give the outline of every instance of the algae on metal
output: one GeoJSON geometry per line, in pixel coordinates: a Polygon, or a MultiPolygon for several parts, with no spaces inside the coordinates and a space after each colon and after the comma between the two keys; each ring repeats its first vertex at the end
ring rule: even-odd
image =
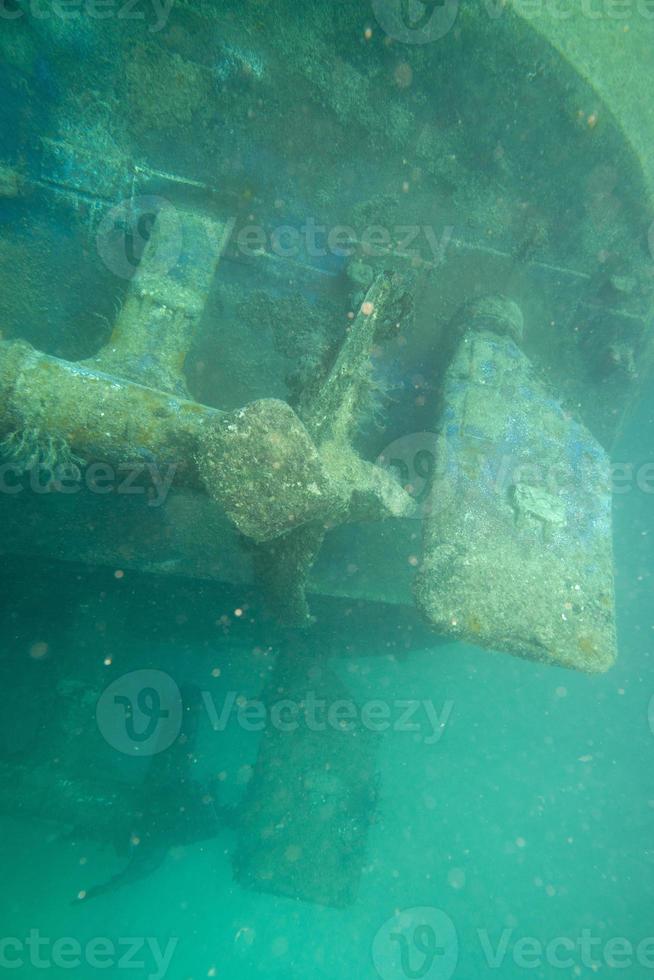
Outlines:
{"type": "Polygon", "coordinates": [[[406,515],[413,509],[411,498],[384,471],[360,459],[349,443],[358,419],[361,390],[367,385],[373,343],[381,341],[407,311],[408,295],[401,277],[383,276],[373,285],[324,381],[302,403],[307,427],[286,403],[270,399],[257,401],[229,415],[184,398],[183,364],[204,306],[224,239],[219,226],[189,212],[181,214],[161,211],[108,345],[93,359],[77,364],[44,355],[23,342],[0,342],[0,385],[5,395],[0,413],[0,429],[7,434],[2,447],[17,466],[62,464],[80,456],[121,465],[134,460],[151,459],[159,466],[171,466],[177,484],[204,488],[248,539],[260,546],[255,565],[276,602],[278,615],[295,622],[309,619],[304,593],[307,578],[328,527],[348,521],[406,515]],[[166,256],[172,239],[180,253],[162,267],[162,250],[166,256]],[[294,533],[301,535],[265,549],[266,543],[294,533]]]}
{"type": "Polygon", "coordinates": [[[521,313],[512,302],[493,298],[473,302],[458,319],[466,330],[445,378],[437,451],[437,469],[424,528],[424,552],[416,583],[417,605],[437,631],[485,647],[588,672],[606,671],[616,657],[610,470],[609,457],[580,422],[568,416],[515,342],[521,335],[521,313]]]}
{"type": "MultiPolygon", "coordinates": [[[[309,212],[329,227],[349,221],[357,230],[378,223],[440,227],[441,219],[457,226],[451,249],[435,257],[423,240],[419,259],[438,271],[421,296],[420,322],[408,345],[418,353],[400,368],[410,375],[420,354],[434,351],[433,382],[436,387],[448,358],[448,305],[469,296],[471,281],[487,289],[495,276],[538,301],[549,318],[528,317],[532,324],[557,322],[557,331],[529,328],[524,347],[589,423],[607,446],[648,365],[650,304],[646,288],[646,244],[633,236],[647,221],[632,208],[649,154],[629,151],[641,139],[633,124],[649,111],[617,84],[636,70],[626,63],[644,54],[651,27],[590,19],[575,1],[572,15],[555,25],[553,16],[522,17],[519,5],[498,9],[494,20],[484,4],[462,6],[454,31],[433,45],[400,45],[372,23],[368,3],[300,5],[282,0],[278,4],[242,3],[237,27],[229,12],[208,3],[175,5],[169,29],[154,37],[143,24],[64,23],[55,18],[14,24],[20,45],[0,40],[14,84],[33,97],[40,86],[35,40],[51,42],[66,82],[51,107],[47,138],[38,133],[24,173],[6,166],[0,192],[13,203],[17,192],[57,195],[93,231],[97,213],[120,196],[154,192],[193,194],[201,212],[220,197],[222,213],[276,222],[309,212]],[[621,183],[611,191],[616,211],[596,225],[593,214],[583,212],[590,178],[605,182],[605,171],[619,164],[621,183]],[[293,171],[270,183],[259,169],[233,167],[242,159],[292,160],[293,171]],[[103,45],[117,55],[98,62],[67,57],[72,50],[96,51],[103,45]],[[619,51],[598,38],[616,40],[623,25],[632,27],[619,51]],[[101,100],[88,100],[90,84],[108,94],[101,100]],[[176,135],[174,162],[161,150],[176,135]],[[438,113],[425,112],[437,92],[438,113]],[[525,202],[523,174],[529,174],[529,200],[525,202]]],[[[134,277],[109,343],[82,366],[4,347],[7,406],[1,426],[13,445],[22,438],[88,456],[124,461],[132,455],[179,464],[178,485],[203,487],[195,460],[206,431],[222,426],[222,412],[189,401],[181,366],[195,314],[192,300],[168,300],[156,282],[152,303],[134,277]],[[38,388],[52,400],[47,410],[38,403],[38,388]],[[54,432],[43,425],[51,406],[54,432]],[[14,375],[10,361],[23,363],[14,375]]],[[[320,456],[320,473],[342,491],[342,503],[288,533],[305,539],[274,538],[258,547],[295,553],[280,559],[281,567],[310,566],[322,528],[336,520],[404,513],[402,494],[352,449],[352,440],[323,434],[350,424],[324,388],[326,429],[315,417],[310,388],[300,395],[297,386],[291,403],[320,456]]],[[[359,244],[339,283],[344,300],[357,309],[377,273],[401,261],[392,236],[386,254],[370,258],[359,244]]],[[[303,252],[296,263],[253,258],[247,270],[261,287],[266,264],[275,297],[289,267],[296,274],[307,257],[303,252]]],[[[25,304],[12,279],[10,335],[30,334],[31,324],[15,329],[25,304]]],[[[306,329],[297,357],[316,364],[311,328],[306,329]]],[[[343,389],[344,401],[365,399],[366,371],[355,391],[343,389]]],[[[272,371],[248,365],[264,392],[272,371]]],[[[203,255],[197,267],[209,282],[211,257],[203,255]]],[[[285,577],[299,596],[305,573],[285,577]]],[[[527,510],[539,506],[520,490],[515,499],[527,510]]],[[[29,246],[18,265],[45,250],[29,246]]],[[[252,296],[241,280],[230,290],[252,296]]]]}
{"type": "MultiPolygon", "coordinates": [[[[376,521],[389,517],[410,516],[414,510],[413,500],[385,471],[361,459],[352,446],[352,438],[359,419],[362,394],[367,388],[372,370],[370,358],[375,343],[383,343],[410,313],[412,300],[405,278],[397,274],[381,274],[370,288],[329,371],[313,385],[309,385],[300,398],[298,412],[318,447],[318,454],[332,482],[332,502],[329,510],[277,540],[262,542],[255,554],[255,566],[273,606],[288,625],[301,626],[311,621],[306,592],[309,575],[329,528],[349,521],[366,520],[376,521]]],[[[269,473],[268,484],[273,487],[278,479],[276,473],[269,473]]]]}
{"type": "Polygon", "coordinates": [[[190,398],[183,371],[185,361],[199,326],[220,258],[227,242],[226,226],[205,215],[167,205],[159,208],[153,228],[108,341],[98,354],[84,363],[92,369],[131,380],[157,390],[169,392],[186,399],[190,398]]]}

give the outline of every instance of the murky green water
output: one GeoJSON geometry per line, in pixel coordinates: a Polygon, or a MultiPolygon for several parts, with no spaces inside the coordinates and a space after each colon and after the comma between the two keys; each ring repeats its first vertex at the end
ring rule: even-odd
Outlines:
{"type": "Polygon", "coordinates": [[[643,80],[651,75],[652,13],[645,3],[436,3],[419,0],[164,2],[0,0],[0,681],[0,971],[1,975],[246,980],[450,980],[589,977],[615,970],[639,980],[654,974],[654,925],[651,920],[654,721],[652,583],[654,228],[651,169],[654,111],[643,80]]]}

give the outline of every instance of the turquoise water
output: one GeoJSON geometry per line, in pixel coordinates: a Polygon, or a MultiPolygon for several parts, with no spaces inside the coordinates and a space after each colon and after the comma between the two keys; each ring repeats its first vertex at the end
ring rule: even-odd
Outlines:
{"type": "Polygon", "coordinates": [[[633,124],[654,36],[648,11],[572,2],[570,20],[536,6],[359,0],[292,4],[290,0],[134,5],[81,3],[77,9],[0,0],[0,683],[0,976],[244,980],[454,980],[589,977],[615,970],[635,980],[653,975],[654,692],[651,547],[654,398],[651,375],[654,248],[649,105],[633,124]]]}
{"type": "MultiPolygon", "coordinates": [[[[121,891],[72,908],[68,904],[81,888],[108,878],[125,864],[108,844],[63,838],[58,828],[15,815],[2,821],[3,920],[13,936],[25,938],[33,928],[50,940],[71,936],[83,945],[101,936],[125,954],[125,937],[151,937],[163,951],[170,940],[174,946],[167,977],[374,977],[374,937],[396,909],[423,907],[441,910],[454,922],[460,946],[456,976],[520,978],[539,955],[515,945],[527,936],[544,944],[561,937],[578,944],[569,969],[547,963],[528,972],[541,977],[590,975],[580,943],[586,929],[594,941],[588,963],[602,964],[608,940],[621,937],[636,946],[651,934],[651,815],[654,804],[648,702],[651,695],[651,644],[649,531],[651,500],[634,493],[619,500],[616,515],[618,601],[620,610],[620,662],[607,676],[591,678],[453,644],[425,647],[397,660],[384,656],[384,637],[335,666],[357,700],[384,697],[389,688],[400,699],[432,699],[439,711],[451,701],[451,714],[438,744],[423,744],[428,729],[423,716],[421,733],[391,732],[381,735],[376,757],[382,785],[357,898],[348,909],[337,910],[245,890],[234,882],[230,861],[235,845],[235,830],[226,829],[209,842],[172,849],[157,872],[121,891]],[[486,950],[497,951],[499,966],[489,965],[486,950]]],[[[175,641],[146,620],[139,640],[122,639],[116,655],[125,666],[154,663],[180,677],[180,654],[185,674],[208,684],[221,704],[218,684],[256,694],[252,651],[261,635],[255,625],[208,645],[199,628],[178,627],[175,641]],[[210,676],[217,664],[223,672],[218,682],[210,676]]],[[[257,750],[257,736],[230,727],[218,735],[205,724],[198,754],[202,769],[225,771],[225,798],[238,799],[257,750]]],[[[25,642],[62,617],[52,600],[53,575],[29,584],[30,571],[22,568],[21,586],[27,606],[7,631],[25,642]]],[[[628,458],[637,458],[653,425],[647,401],[619,446],[628,458]]],[[[128,589],[132,616],[145,616],[142,594],[153,591],[136,578],[128,589]]],[[[131,975],[157,976],[154,955],[148,947],[133,957],[144,964],[131,975]]],[[[636,963],[623,971],[625,976],[646,977],[648,968],[636,963]]],[[[191,610],[188,593],[181,601],[167,588],[168,601],[191,610]]],[[[43,970],[25,965],[16,975],[40,976],[43,970]]],[[[39,742],[48,742],[47,724],[38,727],[39,742]]],[[[122,976],[122,969],[109,965],[104,976],[122,976]]],[[[42,947],[43,961],[52,960],[52,944],[42,947]]],[[[55,975],[75,972],[52,967],[55,975]]]]}

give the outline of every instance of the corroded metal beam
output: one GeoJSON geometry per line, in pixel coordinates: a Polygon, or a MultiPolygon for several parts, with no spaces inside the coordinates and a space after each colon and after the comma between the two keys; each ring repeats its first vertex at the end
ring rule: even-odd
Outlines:
{"type": "Polygon", "coordinates": [[[362,393],[370,381],[370,352],[401,315],[408,294],[396,277],[382,275],[373,285],[326,377],[303,401],[303,420],[284,402],[264,398],[230,414],[198,403],[189,398],[182,369],[210,290],[218,260],[226,241],[223,224],[198,214],[162,208],[107,345],[93,358],[76,364],[43,354],[24,342],[0,342],[0,433],[5,457],[20,472],[39,466],[55,472],[58,467],[102,460],[118,467],[144,461],[171,471],[176,487],[206,492],[242,533],[260,546],[256,566],[263,582],[273,581],[267,571],[274,570],[275,587],[269,590],[281,615],[300,608],[302,622],[308,617],[304,595],[307,578],[328,529],[345,522],[411,515],[414,501],[387,472],[361,459],[349,443],[359,418],[362,393]]]}

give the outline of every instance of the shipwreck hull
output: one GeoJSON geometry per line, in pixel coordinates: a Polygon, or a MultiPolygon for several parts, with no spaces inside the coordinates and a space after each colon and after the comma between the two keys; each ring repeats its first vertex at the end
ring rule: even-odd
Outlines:
{"type": "MultiPolygon", "coordinates": [[[[24,18],[1,40],[4,142],[0,160],[0,553],[7,566],[54,563],[80,580],[100,566],[117,583],[167,578],[201,594],[215,630],[227,638],[239,619],[260,622],[278,659],[263,698],[299,701],[312,686],[333,702],[350,698],[326,660],[351,653],[348,624],[372,604],[390,626],[379,653],[396,656],[444,637],[588,672],[608,669],[616,656],[608,456],[651,371],[654,353],[651,237],[654,123],[647,92],[637,101],[654,35],[650,19],[616,37],[622,24],[588,19],[578,3],[570,20],[528,19],[517,8],[464,7],[444,38],[405,43],[372,17],[369,3],[278,3],[242,3],[239,25],[219,6],[176,4],[170,22],[153,33],[148,25],[24,18]],[[575,454],[574,485],[559,501],[527,476],[494,491],[486,477],[509,443],[513,459],[554,470],[575,454]],[[457,311],[487,296],[508,298],[520,315],[520,330],[493,313],[473,338],[457,311]],[[311,622],[329,606],[340,627],[333,644],[308,664],[311,622]],[[628,86],[609,64],[617,40],[633,55],[628,86]],[[48,58],[67,68],[55,86],[48,58]]],[[[233,868],[242,885],[338,908],[354,902],[376,806],[375,741],[366,731],[284,733],[268,725],[239,814],[233,868]]],[[[114,651],[127,636],[129,599],[93,581],[91,602],[79,601],[79,634],[94,637],[70,648],[97,668],[91,679],[74,663],[49,704],[61,736],[29,775],[24,766],[39,739],[37,719],[19,746],[9,725],[3,752],[1,808],[43,820],[47,809],[60,826],[74,826],[80,801],[106,837],[118,808],[129,825],[142,811],[139,793],[111,779],[91,785],[79,775],[99,733],[91,708],[114,673],[114,651]],[[64,768],[47,779],[53,753],[64,768]]],[[[3,661],[8,672],[26,644],[19,635],[3,661]]]]}

